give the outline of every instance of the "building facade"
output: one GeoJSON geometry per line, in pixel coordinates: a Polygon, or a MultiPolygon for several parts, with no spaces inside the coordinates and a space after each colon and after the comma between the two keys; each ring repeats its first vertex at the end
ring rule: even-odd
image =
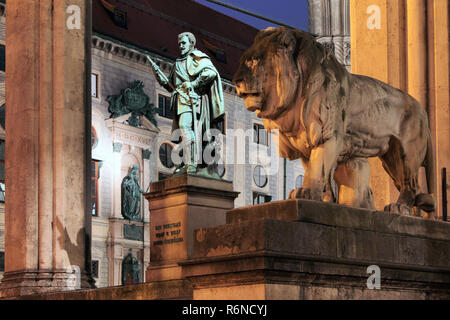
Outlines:
{"type": "MultiPolygon", "coordinates": [[[[150,183],[169,177],[175,170],[169,156],[175,146],[171,141],[172,117],[168,103],[170,95],[156,80],[145,55],[149,55],[167,76],[178,54],[177,35],[182,32],[189,31],[196,35],[198,48],[209,55],[221,74],[225,106],[225,116],[221,125],[225,138],[223,145],[224,154],[220,168],[221,178],[233,182],[234,190],[241,193],[235,202],[235,207],[285,199],[291,190],[302,185],[304,172],[300,161],[286,161],[273,154],[275,147],[272,137],[264,130],[261,119],[245,109],[244,102],[237,94],[231,79],[238,64],[240,56],[250,44],[258,30],[191,1],[185,1],[185,9],[183,14],[170,10],[181,1],[152,1],[152,7],[129,1],[93,1],[92,69],[92,161],[91,165],[92,213],[92,271],[97,287],[111,286],[145,281],[145,273],[150,257],[149,213],[148,204],[142,196],[140,203],[140,215],[138,221],[130,221],[122,215],[121,183],[133,165],[137,165],[139,185],[144,191],[148,191],[150,183]],[[114,98],[131,88],[136,81],[142,82],[143,87],[139,94],[157,109],[154,124],[145,117],[140,117],[140,125],[130,125],[128,114],[113,118],[109,108],[114,98]],[[221,30],[215,22],[219,21],[228,27],[227,31],[221,30]],[[194,18],[194,12],[205,18],[201,21],[194,18]],[[256,150],[260,156],[255,159],[251,155],[256,150]]],[[[4,251],[3,233],[4,227],[4,205],[0,203],[0,278],[4,251]]],[[[5,15],[0,22],[0,45],[5,43],[5,15]]],[[[4,71],[0,71],[0,82],[4,84],[4,71]]]]}

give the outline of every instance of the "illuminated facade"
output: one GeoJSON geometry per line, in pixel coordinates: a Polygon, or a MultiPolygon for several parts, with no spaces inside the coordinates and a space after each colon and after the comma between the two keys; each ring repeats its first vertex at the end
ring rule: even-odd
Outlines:
{"type": "MultiPolygon", "coordinates": [[[[263,161],[250,163],[248,151],[255,148],[268,153],[273,142],[254,113],[246,111],[243,99],[238,97],[231,79],[241,54],[250,44],[257,31],[251,27],[191,1],[187,1],[186,10],[203,10],[209,24],[218,19],[229,26],[233,33],[223,33],[213,28],[207,29],[188,16],[184,18],[170,13],[163,1],[154,1],[154,7],[135,7],[131,4],[113,8],[107,6],[109,1],[93,1],[92,71],[92,162],[91,166],[92,210],[92,269],[97,288],[122,284],[123,262],[130,251],[140,264],[141,281],[145,281],[144,275],[149,261],[149,216],[148,203],[141,197],[141,222],[131,222],[124,219],[121,213],[121,183],[132,165],[137,164],[139,169],[139,185],[147,191],[150,183],[169,177],[174,169],[170,161],[170,152],[174,146],[171,140],[172,117],[168,105],[170,94],[157,83],[145,55],[149,54],[167,75],[178,53],[177,34],[191,28],[196,36],[199,49],[211,56],[222,77],[226,113],[222,126],[225,134],[238,130],[240,137],[247,136],[243,143],[236,140],[231,158],[227,158],[221,171],[224,180],[233,181],[234,190],[241,193],[235,201],[235,207],[285,199],[291,189],[302,184],[304,172],[299,161],[285,161],[277,156],[276,167],[271,169],[268,157],[263,161]],[[158,111],[156,116],[157,126],[143,118],[140,127],[131,126],[128,122],[129,114],[113,119],[109,110],[108,97],[118,95],[135,80],[143,81],[144,92],[158,111]],[[152,23],[159,23],[159,31],[148,35],[141,31],[151,27],[152,23]],[[138,21],[143,24],[132,25],[138,21]]],[[[0,252],[4,252],[3,234],[4,226],[4,215],[0,211],[0,252]]],[[[0,42],[4,40],[5,18],[3,14],[0,32],[0,42]]]]}

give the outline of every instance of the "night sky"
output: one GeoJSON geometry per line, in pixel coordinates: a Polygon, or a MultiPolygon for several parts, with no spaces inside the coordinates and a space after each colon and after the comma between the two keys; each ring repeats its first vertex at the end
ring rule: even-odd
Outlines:
{"type": "MultiPolygon", "coordinates": [[[[308,9],[307,0],[218,0],[220,1],[246,10],[286,24],[305,31],[308,31],[308,9]]],[[[266,21],[226,8],[222,6],[211,3],[205,0],[194,0],[215,10],[244,22],[258,29],[264,29],[270,26],[278,26],[266,21]]]]}

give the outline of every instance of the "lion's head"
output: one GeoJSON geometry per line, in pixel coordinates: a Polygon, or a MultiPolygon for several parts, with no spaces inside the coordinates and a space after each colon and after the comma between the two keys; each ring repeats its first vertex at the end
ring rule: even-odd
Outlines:
{"type": "Polygon", "coordinates": [[[274,119],[293,106],[304,89],[305,81],[309,76],[313,69],[320,65],[329,55],[324,47],[314,40],[313,36],[308,33],[284,27],[269,28],[258,33],[252,45],[241,57],[240,65],[234,76],[233,81],[240,96],[245,99],[246,108],[251,111],[255,111],[258,117],[269,119],[274,119]]]}

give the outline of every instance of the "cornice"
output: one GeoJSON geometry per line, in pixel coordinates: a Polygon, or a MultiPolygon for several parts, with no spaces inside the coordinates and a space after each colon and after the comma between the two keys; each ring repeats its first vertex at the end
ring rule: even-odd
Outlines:
{"type": "MultiPolygon", "coordinates": [[[[151,72],[152,68],[150,62],[146,59],[146,55],[149,55],[161,69],[164,72],[168,73],[171,69],[174,63],[174,61],[156,54],[150,52],[119,41],[103,35],[97,34],[92,34],[92,48],[111,54],[116,57],[144,66],[151,72]]],[[[221,78],[224,92],[237,95],[235,87],[228,79],[221,78]]]]}

